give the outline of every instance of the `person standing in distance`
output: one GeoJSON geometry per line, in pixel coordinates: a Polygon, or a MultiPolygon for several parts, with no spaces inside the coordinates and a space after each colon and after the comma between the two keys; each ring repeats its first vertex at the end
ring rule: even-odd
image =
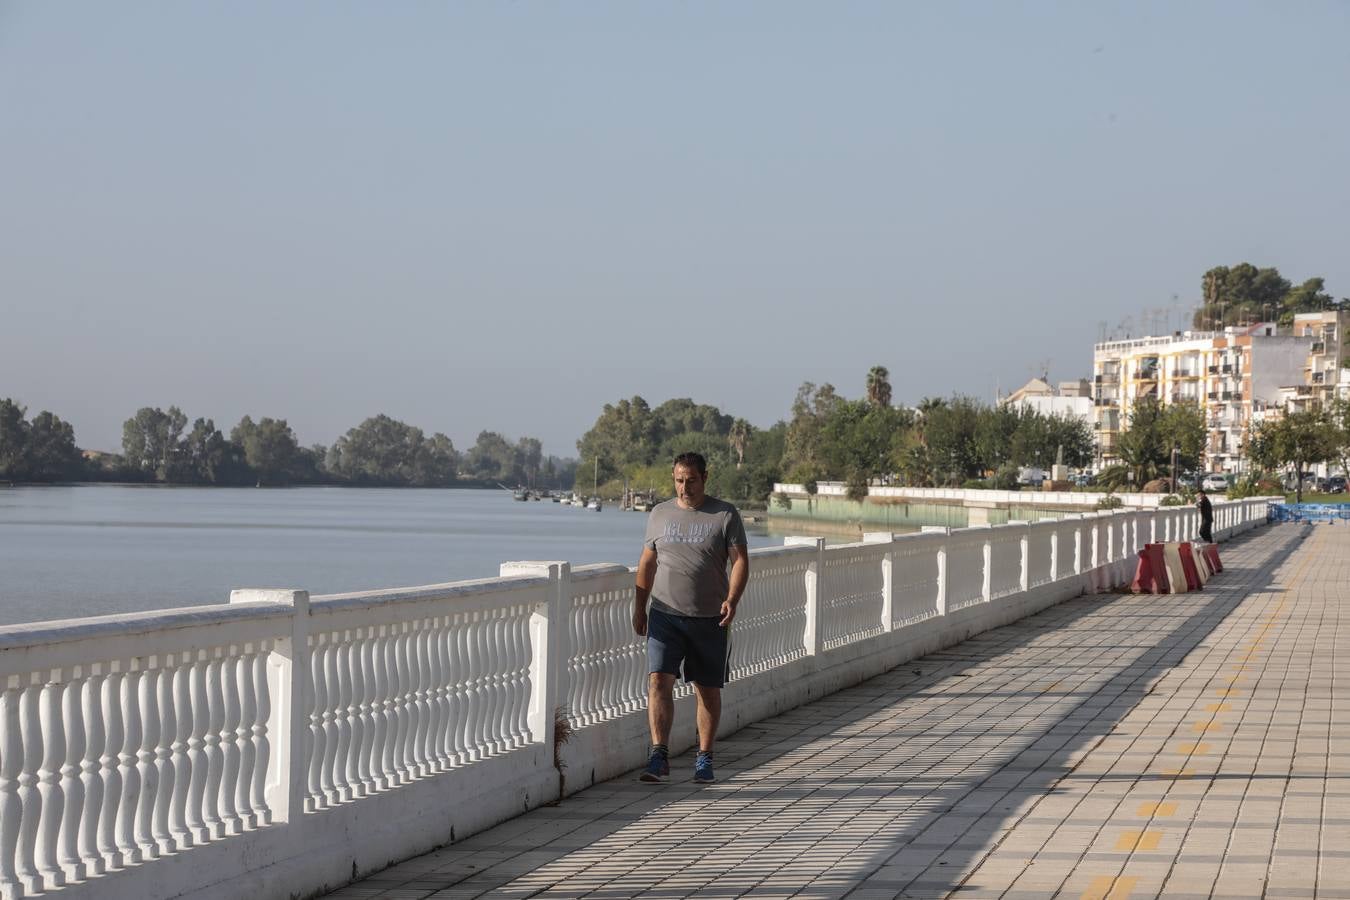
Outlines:
{"type": "Polygon", "coordinates": [[[1196,490],[1196,506],[1199,511],[1200,519],[1199,535],[1202,541],[1213,544],[1212,532],[1213,518],[1213,511],[1211,502],[1203,490],[1196,490]]]}
{"type": "Polygon", "coordinates": [[[651,751],[640,781],[656,784],[669,780],[668,742],[674,715],[673,691],[676,679],[682,673],[685,681],[693,683],[697,701],[698,750],[694,779],[705,783],[714,781],[713,748],[721,711],[721,690],[728,676],[729,630],[749,577],[749,560],[745,530],[738,510],[732,504],[706,495],[707,464],[703,456],[693,452],[677,455],[672,468],[676,498],[657,504],[649,515],[644,545],[637,568],[633,620],[634,631],[646,637],[649,668],[648,705],[651,751]]]}

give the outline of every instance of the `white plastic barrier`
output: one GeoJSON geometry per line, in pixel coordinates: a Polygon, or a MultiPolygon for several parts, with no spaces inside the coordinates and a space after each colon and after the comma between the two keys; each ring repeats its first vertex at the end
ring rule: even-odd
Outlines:
{"type": "MultiPolygon", "coordinates": [[[[312,598],[304,591],[237,591],[231,605],[0,628],[0,898],[43,894],[105,898],[283,896],[312,893],[453,840],[640,764],[646,753],[645,650],[631,629],[633,572],[627,566],[505,563],[498,579],[312,598]],[[559,714],[575,729],[571,744],[554,746],[559,714]]],[[[1072,596],[1128,581],[1136,551],[1147,541],[1192,537],[1199,520],[1193,508],[1159,508],[907,535],[869,534],[862,543],[828,546],[819,538],[788,538],[787,546],[752,552],[752,577],[732,634],[732,679],[724,694],[723,729],[730,731],[1072,596]]],[[[1268,499],[1215,504],[1215,535],[1220,539],[1265,523],[1268,499]]],[[[694,741],[691,692],[681,686],[675,749],[694,741]]]]}

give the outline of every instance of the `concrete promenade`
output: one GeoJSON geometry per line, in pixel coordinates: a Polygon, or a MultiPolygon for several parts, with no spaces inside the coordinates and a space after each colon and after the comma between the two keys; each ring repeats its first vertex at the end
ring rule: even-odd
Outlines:
{"type": "Polygon", "coordinates": [[[1289,524],[1260,529],[1222,546],[1226,569],[1200,593],[1176,596],[1103,595],[1078,598],[737,733],[717,746],[718,784],[692,784],[692,754],[673,759],[671,784],[648,787],[627,775],[336,891],[331,898],[626,897],[884,898],[899,897],[1350,897],[1350,681],[1350,664],[1336,665],[1350,628],[1341,624],[1341,604],[1350,602],[1350,528],[1289,524]]]}

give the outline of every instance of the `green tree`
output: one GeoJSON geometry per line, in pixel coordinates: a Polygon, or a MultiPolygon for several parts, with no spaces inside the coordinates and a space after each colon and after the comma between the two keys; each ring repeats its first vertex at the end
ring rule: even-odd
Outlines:
{"type": "Polygon", "coordinates": [[[77,477],[83,468],[81,454],[76,445],[73,427],[50,412],[44,410],[33,419],[28,430],[26,453],[26,465],[29,477],[38,481],[66,480],[77,477]]]}
{"type": "Polygon", "coordinates": [[[1292,467],[1296,485],[1296,502],[1302,502],[1302,485],[1304,474],[1312,465],[1327,461],[1337,455],[1339,442],[1337,428],[1328,414],[1320,409],[1301,412],[1288,413],[1277,419],[1268,419],[1257,424],[1252,430],[1248,440],[1247,455],[1256,465],[1269,470],[1276,470],[1284,466],[1292,467]]]}
{"type": "Polygon", "coordinates": [[[521,437],[517,443],[515,453],[515,466],[522,476],[521,480],[526,484],[533,487],[540,474],[543,462],[542,444],[539,439],[532,437],[521,437]]]}
{"type": "Polygon", "coordinates": [[[738,470],[742,468],[753,429],[749,422],[742,418],[736,418],[728,433],[728,442],[736,457],[736,466],[738,470]]]}
{"type": "Polygon", "coordinates": [[[293,469],[300,451],[297,439],[286,420],[265,417],[255,423],[246,414],[231,432],[230,439],[243,449],[245,460],[256,476],[257,486],[289,484],[293,477],[293,469]]]}
{"type": "Polygon", "coordinates": [[[655,421],[658,437],[658,443],[672,435],[693,432],[704,432],[726,437],[733,422],[733,417],[722,413],[717,407],[704,404],[697,404],[689,398],[677,398],[666,401],[652,411],[652,417],[655,421]]]}
{"type": "Polygon", "coordinates": [[[1231,267],[1221,266],[1210,269],[1202,279],[1203,301],[1193,320],[1194,327],[1207,329],[1273,319],[1282,327],[1290,327],[1296,314],[1341,307],[1326,291],[1324,279],[1320,277],[1309,278],[1296,287],[1273,267],[1263,269],[1245,262],[1231,267]]]}
{"type": "Polygon", "coordinates": [[[28,425],[26,418],[26,409],[10,398],[0,399],[0,478],[8,480],[19,480],[27,477],[26,453],[28,425]]]}
{"type": "Polygon", "coordinates": [[[123,457],[127,467],[152,479],[161,481],[178,480],[183,473],[179,460],[182,433],[187,423],[186,415],[177,406],[170,406],[167,412],[158,408],[142,407],[132,418],[125,421],[123,428],[123,457]]]}
{"type": "Polygon", "coordinates": [[[474,446],[466,452],[463,463],[464,467],[471,476],[478,479],[490,481],[515,481],[516,467],[515,449],[500,433],[482,430],[478,435],[474,446]]]}
{"type": "Polygon", "coordinates": [[[931,407],[924,420],[924,432],[929,459],[935,480],[943,484],[959,484],[968,479],[982,475],[982,463],[976,442],[980,406],[974,399],[966,396],[954,396],[949,402],[931,407]]]}
{"type": "Polygon", "coordinates": [[[1338,461],[1343,473],[1350,475],[1350,397],[1337,396],[1332,403],[1327,411],[1328,420],[1333,430],[1334,456],[1338,461]]]}
{"type": "Polygon", "coordinates": [[[877,406],[891,406],[892,388],[889,379],[889,371],[885,366],[876,365],[869,370],[866,381],[866,390],[869,402],[877,406]]]}
{"type": "Polygon", "coordinates": [[[1172,448],[1179,449],[1178,463],[1182,471],[1194,470],[1199,467],[1204,450],[1206,434],[1203,413],[1195,403],[1176,403],[1164,406],[1153,397],[1138,399],[1132,408],[1127,427],[1120,436],[1118,452],[1137,486],[1141,486],[1148,481],[1170,475],[1172,448]]]}
{"type": "Polygon", "coordinates": [[[662,438],[662,426],[642,396],[636,396],[613,404],[606,404],[596,421],[576,444],[582,462],[592,465],[599,459],[600,481],[606,481],[616,476],[629,464],[646,464],[653,461],[662,438]]]}

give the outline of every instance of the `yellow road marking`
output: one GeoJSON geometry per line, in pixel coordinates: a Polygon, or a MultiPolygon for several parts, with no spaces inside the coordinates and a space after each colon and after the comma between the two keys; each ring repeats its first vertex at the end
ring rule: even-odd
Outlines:
{"type": "Polygon", "coordinates": [[[1119,851],[1151,851],[1157,848],[1163,832],[1155,830],[1146,830],[1144,831],[1126,831],[1119,837],[1115,849],[1119,851]]]}
{"type": "Polygon", "coordinates": [[[1211,745],[1203,742],[1198,742],[1194,743],[1183,743],[1178,746],[1178,753],[1202,755],[1209,752],[1211,745]]]}
{"type": "Polygon", "coordinates": [[[1222,731],[1222,723],[1215,721],[1209,722],[1198,722],[1193,725],[1192,730],[1197,733],[1204,733],[1212,731],[1222,731]]]}
{"type": "Polygon", "coordinates": [[[1137,815],[1144,817],[1169,817],[1175,815],[1178,805],[1174,802],[1147,802],[1140,805],[1137,811],[1137,815]]]}
{"type": "Polygon", "coordinates": [[[1138,879],[1136,876],[1098,876],[1093,880],[1088,888],[1081,896],[1081,900],[1127,900],[1138,879]]]}

